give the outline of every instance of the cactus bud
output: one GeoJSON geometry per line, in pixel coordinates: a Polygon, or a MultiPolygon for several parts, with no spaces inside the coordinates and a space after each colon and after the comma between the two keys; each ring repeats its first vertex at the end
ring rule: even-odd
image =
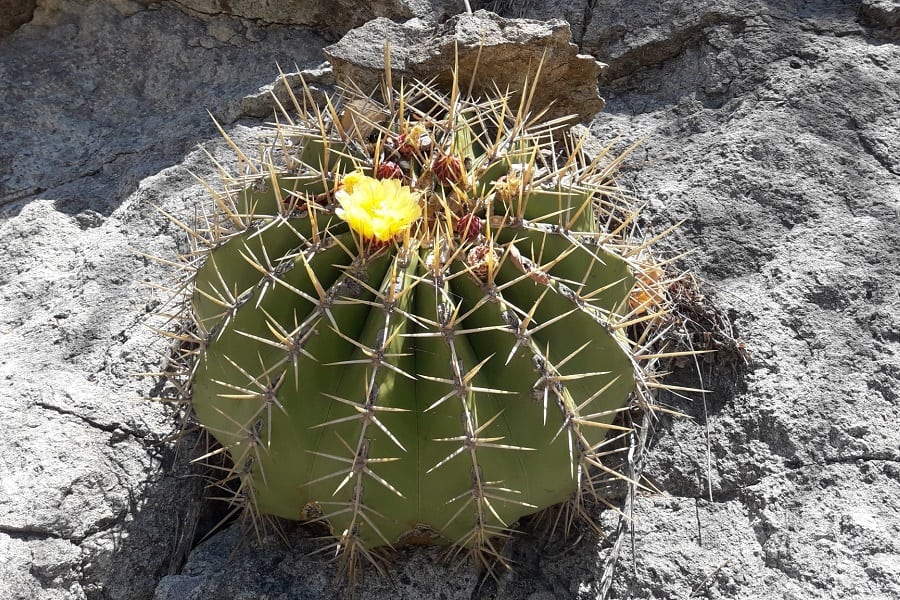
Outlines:
{"type": "Polygon", "coordinates": [[[628,298],[630,308],[637,314],[643,314],[650,310],[656,310],[665,304],[665,286],[661,284],[665,273],[660,266],[652,263],[640,265],[640,269],[635,269],[636,284],[628,298]]]}
{"type": "Polygon", "coordinates": [[[462,215],[457,222],[456,229],[461,238],[467,241],[475,241],[481,234],[483,229],[484,221],[473,213],[462,215]]]}
{"type": "Polygon", "coordinates": [[[387,179],[391,179],[404,180],[404,174],[399,165],[392,161],[382,161],[379,165],[376,171],[376,178],[380,180],[387,179]]]}
{"type": "Polygon", "coordinates": [[[457,183],[461,181],[464,173],[462,164],[458,158],[452,155],[447,155],[441,154],[433,160],[431,167],[433,172],[440,182],[445,183],[457,183]]]}

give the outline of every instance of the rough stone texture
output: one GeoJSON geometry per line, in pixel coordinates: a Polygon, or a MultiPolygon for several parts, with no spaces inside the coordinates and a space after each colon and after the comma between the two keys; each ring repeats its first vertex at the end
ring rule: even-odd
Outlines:
{"type": "Polygon", "coordinates": [[[32,19],[36,4],[36,0],[0,0],[0,37],[10,34],[14,31],[21,25],[28,22],[32,19]]]}
{"type": "Polygon", "coordinates": [[[473,0],[472,4],[474,8],[484,9],[506,17],[536,19],[541,20],[562,19],[569,23],[572,31],[573,41],[579,44],[584,35],[584,30],[590,15],[590,9],[591,0],[473,0]]]}
{"type": "Polygon", "coordinates": [[[264,2],[257,0],[171,0],[171,3],[190,13],[202,16],[211,15],[216,16],[227,15],[270,24],[295,25],[322,29],[331,34],[341,35],[371,19],[382,17],[395,20],[404,20],[416,17],[436,22],[463,11],[463,0],[330,0],[326,2],[319,0],[268,0],[264,2]]]}
{"type": "MultiPolygon", "coordinates": [[[[311,552],[322,551],[322,544],[309,539],[309,533],[289,523],[281,536],[268,536],[261,542],[246,543],[246,534],[239,525],[233,525],[198,547],[192,554],[179,575],[164,578],[157,589],[153,600],[200,600],[204,599],[231,600],[246,598],[296,598],[306,600],[331,600],[338,597],[333,583],[338,575],[335,565],[326,564],[320,556],[310,556],[311,552]]],[[[405,550],[397,558],[398,568],[392,570],[390,581],[376,576],[367,577],[359,582],[360,598],[421,598],[449,600],[470,600],[480,578],[473,572],[461,570],[454,574],[442,560],[439,548],[405,550]]]]}
{"type": "Polygon", "coordinates": [[[318,65],[325,39],[312,32],[278,26],[258,27],[225,17],[218,22],[232,28],[235,36],[227,43],[211,36],[208,24],[169,8],[123,13],[118,6],[95,3],[59,14],[54,26],[25,25],[0,42],[0,245],[0,414],[6,425],[0,441],[0,599],[149,598],[161,577],[180,567],[179,553],[188,550],[201,504],[201,480],[187,469],[172,470],[175,459],[171,445],[160,442],[176,428],[171,411],[142,400],[154,383],[134,375],[158,369],[164,346],[143,323],[163,296],[143,282],[165,282],[166,270],[136,252],[173,257],[180,243],[172,225],[154,210],[154,205],[189,216],[184,190],[200,187],[184,167],[208,174],[211,166],[204,154],[191,148],[216,132],[206,110],[225,120],[238,110],[239,99],[270,80],[276,64],[318,65]]]}
{"type": "MultiPolygon", "coordinates": [[[[624,144],[646,137],[627,164],[622,180],[649,202],[646,222],[657,229],[687,219],[670,243],[674,251],[697,248],[687,261],[706,280],[705,289],[731,317],[752,358],[745,377],[718,363],[701,363],[706,399],[661,398],[691,418],[660,416],[653,424],[646,475],[663,493],[641,495],[634,509],[633,544],[628,531],[608,598],[889,599],[900,597],[900,228],[900,51],[889,2],[628,2],[617,8],[600,1],[587,3],[585,44],[611,65],[601,89],[609,105],[591,124],[598,145],[621,133],[624,144]]],[[[215,16],[194,18],[168,7],[149,11],[136,4],[98,2],[63,11],[0,40],[0,134],[0,337],[0,412],[6,425],[0,441],[0,597],[17,599],[152,598],[158,599],[339,598],[327,556],[305,556],[314,545],[305,532],[287,526],[285,543],[273,535],[237,546],[234,526],[212,537],[182,563],[195,527],[202,536],[219,517],[201,504],[202,480],[183,469],[170,472],[172,450],[154,443],[172,429],[171,414],[138,400],[153,384],[130,376],[156,367],[162,347],[140,323],[162,295],[137,283],[162,279],[165,270],[129,250],[169,256],[184,244],[178,230],[151,209],[153,204],[186,219],[203,191],[184,168],[209,176],[212,171],[197,142],[224,161],[227,154],[204,110],[213,111],[236,138],[249,141],[259,121],[232,122],[273,78],[275,63],[309,69],[319,64],[323,38],[306,30],[215,16]]],[[[495,582],[435,559],[434,549],[403,551],[390,583],[369,576],[359,584],[359,598],[599,599],[611,543],[586,532],[569,540],[520,537],[508,549],[518,569],[495,582]]],[[[614,530],[618,518],[608,510],[599,516],[606,530],[614,530]]],[[[699,384],[686,369],[674,381],[699,384]]],[[[511,12],[530,4],[508,2],[511,12]]]]}
{"type": "MultiPolygon", "coordinates": [[[[613,0],[599,0],[593,3],[581,43],[584,51],[593,53],[612,67],[603,75],[607,81],[613,80],[634,69],[657,64],[681,55],[704,36],[703,32],[709,27],[733,24],[737,27],[744,18],[759,11],[762,5],[742,0],[704,0],[686,3],[679,0],[664,0],[657,3],[652,11],[643,10],[643,4],[617,2],[613,0]]],[[[717,80],[723,79],[715,73],[710,79],[717,80]]]]}
{"type": "Polygon", "coordinates": [[[474,75],[473,94],[493,91],[495,85],[502,90],[520,90],[525,73],[534,73],[543,56],[542,83],[537,89],[533,104],[536,110],[553,102],[547,117],[577,115],[582,119],[589,118],[604,106],[597,92],[597,80],[601,67],[592,57],[578,54],[568,24],[560,20],[546,22],[504,19],[486,11],[478,11],[473,14],[461,14],[436,27],[414,21],[398,24],[386,19],[376,19],[350,32],[338,42],[325,50],[338,82],[354,81],[365,93],[377,89],[384,71],[384,40],[391,40],[391,67],[396,76],[429,80],[436,76],[438,84],[449,88],[454,62],[454,52],[458,52],[460,80],[467,88],[474,75]]]}
{"type": "Polygon", "coordinates": [[[25,26],[0,43],[0,80],[15,83],[3,88],[0,137],[11,142],[0,145],[0,205],[52,190],[57,207],[73,215],[87,208],[107,215],[144,178],[179,160],[209,127],[208,111],[227,123],[239,112],[240,98],[270,81],[276,64],[319,64],[323,39],[310,31],[280,26],[260,26],[225,17],[202,22],[167,8],[123,13],[120,6],[97,2],[78,10],[76,5],[58,13],[52,26],[25,26]],[[91,181],[91,194],[84,193],[85,180],[91,181]]]}
{"type": "MultiPolygon", "coordinates": [[[[898,39],[861,23],[856,2],[749,3],[720,21],[712,21],[685,37],[671,29],[680,17],[665,18],[650,10],[641,27],[651,27],[645,39],[667,39],[655,63],[634,62],[628,57],[643,54],[644,41],[624,35],[609,69],[618,75],[600,87],[609,104],[592,128],[602,139],[616,133],[647,138],[630,165],[629,179],[650,203],[652,219],[660,226],[687,218],[673,245],[697,248],[689,261],[707,281],[719,305],[728,309],[753,359],[742,387],[728,380],[728,373],[704,370],[705,384],[715,391],[702,402],[673,397],[668,402],[694,419],[659,418],[646,472],[669,496],[646,498],[635,512],[635,556],[623,556],[613,597],[686,597],[694,591],[711,598],[895,598],[900,590],[900,513],[897,500],[900,435],[896,426],[900,383],[900,162],[900,80],[898,39]]],[[[731,10],[727,4],[710,3],[724,16],[731,10]]]]}
{"type": "Polygon", "coordinates": [[[241,116],[260,118],[270,118],[275,112],[280,113],[282,108],[288,108],[293,106],[293,98],[302,104],[306,99],[307,89],[313,102],[320,107],[324,107],[328,104],[326,98],[333,97],[337,91],[333,71],[327,62],[314,68],[298,72],[284,73],[278,76],[273,82],[260,87],[256,92],[243,98],[240,104],[241,116]]]}
{"type": "Polygon", "coordinates": [[[860,7],[860,12],[864,19],[871,25],[876,27],[893,28],[900,27],[900,3],[895,0],[863,0],[860,7]]]}
{"type": "Polygon", "coordinates": [[[651,11],[644,2],[622,2],[618,0],[552,0],[545,2],[535,2],[528,0],[490,0],[482,5],[503,15],[540,19],[564,18],[571,23],[574,40],[584,52],[588,52],[609,66],[603,73],[604,80],[616,80],[622,73],[644,66],[657,64],[680,54],[700,37],[703,30],[713,24],[735,23],[759,10],[759,5],[738,0],[703,0],[688,2],[677,0],[662,0],[654,4],[651,11]]]}

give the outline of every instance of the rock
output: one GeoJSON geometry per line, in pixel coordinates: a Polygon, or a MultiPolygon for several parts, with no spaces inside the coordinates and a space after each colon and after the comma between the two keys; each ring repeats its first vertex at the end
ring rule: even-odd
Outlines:
{"type": "Polygon", "coordinates": [[[572,40],[581,47],[581,43],[591,12],[591,0],[545,0],[537,3],[532,0],[477,0],[472,2],[473,8],[479,8],[487,10],[508,18],[523,18],[546,21],[554,19],[562,19],[569,23],[572,33],[572,40]]]}
{"type": "MultiPolygon", "coordinates": [[[[153,600],[238,600],[246,598],[301,598],[305,600],[331,600],[342,597],[341,586],[334,584],[338,569],[323,554],[331,554],[322,542],[311,539],[309,532],[294,524],[286,524],[280,534],[271,533],[258,540],[247,542],[254,535],[239,524],[234,524],[197,547],[179,575],[162,578],[153,600]]],[[[457,563],[443,558],[441,548],[419,548],[401,552],[389,580],[378,577],[366,577],[358,579],[354,596],[360,599],[405,598],[412,600],[442,598],[448,600],[469,600],[479,582],[479,576],[469,564],[456,569],[457,563]]]]}
{"type": "Polygon", "coordinates": [[[84,597],[80,584],[80,567],[81,551],[78,545],[67,540],[50,538],[37,539],[15,534],[0,533],[0,582],[0,588],[4,593],[4,598],[11,600],[30,600],[36,598],[55,598],[66,599],[79,596],[84,597]]]}
{"type": "MultiPolygon", "coordinates": [[[[900,268],[890,257],[900,245],[900,171],[895,156],[900,120],[900,74],[889,66],[900,60],[898,46],[877,42],[882,33],[861,27],[854,7],[822,3],[744,7],[738,21],[709,24],[645,65],[610,65],[622,75],[601,86],[608,108],[591,126],[601,139],[618,134],[646,138],[626,175],[649,203],[648,221],[660,228],[686,218],[672,248],[698,247],[691,261],[718,305],[727,310],[752,359],[746,378],[736,378],[730,366],[701,365],[703,379],[681,375],[684,384],[714,390],[704,398],[668,398],[694,420],[663,417],[644,473],[670,496],[643,498],[635,512],[635,553],[625,543],[622,561],[636,570],[620,569],[610,592],[616,597],[685,597],[691,594],[733,598],[895,597],[898,582],[883,560],[900,560],[897,547],[855,523],[875,519],[889,538],[900,532],[893,501],[900,435],[890,425],[898,411],[891,388],[898,387],[900,336],[896,335],[900,268]]],[[[643,10],[654,22],[678,24],[678,15],[643,10]]],[[[670,41],[685,35],[668,28],[670,41]]]]}
{"type": "Polygon", "coordinates": [[[16,30],[19,26],[31,20],[36,6],[36,0],[0,0],[0,38],[9,34],[16,30]]]}
{"type": "Polygon", "coordinates": [[[280,114],[282,109],[293,110],[292,95],[302,105],[309,100],[305,97],[307,89],[314,104],[321,107],[326,106],[326,98],[332,96],[336,92],[334,75],[330,65],[324,63],[313,69],[308,69],[301,72],[284,73],[284,77],[280,76],[271,83],[261,87],[256,93],[246,96],[241,100],[239,110],[241,116],[260,118],[269,118],[276,112],[280,114]]]}
{"type": "Polygon", "coordinates": [[[58,25],[25,25],[3,42],[4,50],[0,55],[0,78],[11,83],[0,95],[0,136],[19,142],[0,145],[0,205],[15,202],[46,190],[54,190],[52,198],[61,210],[76,214],[88,208],[106,215],[137,187],[140,180],[180,160],[211,126],[207,110],[226,123],[239,116],[239,99],[271,81],[277,65],[319,65],[324,38],[310,31],[273,25],[266,28],[223,17],[221,22],[240,34],[223,43],[210,33],[209,24],[169,8],[124,14],[121,6],[96,1],[79,11],[76,4],[60,3],[51,19],[44,5],[44,21],[58,25]],[[53,48],[54,60],[35,62],[35,57],[53,48]],[[80,189],[86,179],[92,182],[89,195],[80,189]],[[130,36],[126,44],[117,42],[123,34],[130,36]]]}
{"type": "MultiPolygon", "coordinates": [[[[618,515],[608,510],[598,515],[609,542],[586,530],[547,542],[525,532],[507,548],[518,568],[495,581],[439,559],[440,549],[405,549],[393,569],[393,583],[367,576],[358,586],[359,598],[686,598],[897,598],[900,583],[900,433],[900,286],[900,147],[900,47],[887,41],[891,21],[870,16],[881,3],[794,2],[737,4],[712,0],[694,6],[638,0],[622,5],[595,2],[586,47],[610,62],[615,76],[602,80],[608,108],[590,123],[594,148],[622,134],[624,146],[644,138],[625,165],[620,179],[649,204],[641,226],[657,231],[686,218],[670,242],[672,255],[694,248],[687,260],[746,345],[752,362],[745,367],[717,359],[701,362],[702,382],[686,368],[671,381],[712,390],[704,397],[665,395],[660,400],[691,418],[656,415],[644,475],[663,492],[641,494],[617,538],[618,515]],[[684,15],[721,15],[699,27],[684,15]],[[620,568],[610,576],[603,567],[618,555],[620,568]]],[[[192,455],[159,442],[174,429],[174,415],[140,399],[154,384],[131,375],[157,369],[166,347],[142,323],[166,295],[139,283],[166,281],[167,270],[131,250],[167,257],[188,249],[181,232],[151,207],[190,219],[204,190],[187,171],[213,178],[215,170],[197,143],[227,164],[229,155],[204,111],[211,110],[238,141],[251,144],[258,121],[239,120],[241,100],[272,80],[276,63],[299,71],[317,68],[325,37],[301,27],[257,24],[225,16],[194,18],[166,3],[150,11],[138,3],[41,2],[33,21],[0,40],[0,254],[0,416],[0,597],[27,600],[222,598],[296,597],[339,598],[327,555],[306,556],[314,546],[307,532],[285,525],[289,547],[271,536],[236,544],[237,528],[227,528],[186,554],[222,517],[203,503],[203,480],[176,462],[192,455]]]]}
{"type": "Polygon", "coordinates": [[[449,90],[456,48],[462,85],[467,86],[474,76],[472,88],[475,95],[492,91],[495,85],[502,90],[520,90],[525,72],[535,73],[543,57],[541,85],[537,88],[532,106],[536,112],[549,105],[548,118],[575,115],[581,120],[589,118],[603,108],[603,101],[597,93],[596,83],[601,67],[592,57],[578,54],[577,47],[570,42],[570,27],[560,19],[547,22],[502,18],[486,11],[459,15],[437,26],[430,26],[414,21],[398,24],[386,19],[376,19],[350,32],[337,43],[324,49],[339,83],[353,82],[365,92],[371,92],[379,86],[384,72],[384,44],[390,42],[391,66],[394,76],[425,80],[434,79],[449,90]]]}
{"type": "Polygon", "coordinates": [[[554,19],[562,19],[570,24],[574,41],[580,43],[592,9],[590,0],[547,0],[543,2],[535,2],[531,0],[477,0],[472,3],[474,8],[478,8],[493,12],[507,18],[523,18],[547,21],[554,19]]]}
{"type": "Polygon", "coordinates": [[[320,62],[321,35],[277,26],[266,27],[264,39],[252,42],[245,34],[258,29],[233,19],[232,26],[242,37],[206,48],[198,40],[208,38],[207,23],[168,8],[138,11],[127,16],[110,4],[96,2],[56,15],[56,25],[25,24],[0,42],[0,78],[9,83],[0,88],[0,244],[0,414],[7,425],[0,440],[0,599],[150,599],[159,580],[177,568],[190,546],[203,502],[203,481],[180,463],[190,458],[189,448],[178,453],[163,439],[177,431],[178,422],[171,409],[143,400],[155,383],[136,374],[158,370],[166,348],[145,322],[166,295],[145,284],[166,282],[168,270],[138,253],[173,257],[179,248],[171,225],[153,206],[188,217],[194,210],[183,192],[198,184],[187,170],[210,174],[208,158],[194,145],[217,134],[206,110],[221,116],[240,98],[271,79],[276,63],[313,67],[320,62]]]}
{"type": "Polygon", "coordinates": [[[584,51],[595,55],[598,59],[611,65],[604,75],[604,81],[613,81],[646,65],[655,64],[681,55],[693,45],[705,29],[715,26],[727,26],[740,24],[743,18],[759,11],[760,6],[754,2],[744,2],[737,0],[708,0],[686,3],[675,0],[664,0],[657,4],[658,10],[646,12],[642,5],[605,0],[593,2],[581,42],[584,51]]]}
{"type": "MultiPolygon", "coordinates": [[[[30,25],[38,27],[49,27],[59,25],[68,22],[78,22],[86,11],[90,13],[96,13],[98,7],[91,7],[91,0],[38,0],[30,25]]],[[[110,13],[114,12],[123,17],[128,17],[142,11],[147,10],[150,3],[146,0],[106,0],[102,8],[103,12],[110,13]]]]}
{"type": "Polygon", "coordinates": [[[861,14],[866,21],[876,27],[891,28],[895,28],[900,27],[900,3],[895,0],[865,0],[861,3],[860,10],[861,14]]]}
{"type": "Polygon", "coordinates": [[[192,14],[202,16],[220,15],[239,18],[267,24],[291,25],[321,29],[332,35],[342,35],[351,29],[362,25],[371,19],[381,17],[393,20],[405,20],[416,17],[436,22],[462,11],[462,3],[452,0],[334,0],[327,2],[312,0],[271,0],[264,2],[252,0],[180,0],[172,4],[192,14]]]}

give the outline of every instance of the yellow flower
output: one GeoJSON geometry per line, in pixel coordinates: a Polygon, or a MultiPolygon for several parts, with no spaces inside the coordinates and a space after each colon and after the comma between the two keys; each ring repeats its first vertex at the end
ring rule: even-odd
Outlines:
{"type": "Polygon", "coordinates": [[[351,194],[355,186],[368,177],[357,171],[355,171],[344,176],[341,181],[341,189],[351,194]]]}
{"type": "Polygon", "coordinates": [[[394,179],[378,180],[358,172],[354,172],[345,176],[342,181],[342,187],[335,193],[339,206],[336,210],[337,216],[347,222],[350,227],[365,239],[389,242],[410,227],[413,222],[420,218],[422,211],[417,199],[409,187],[394,179]]]}

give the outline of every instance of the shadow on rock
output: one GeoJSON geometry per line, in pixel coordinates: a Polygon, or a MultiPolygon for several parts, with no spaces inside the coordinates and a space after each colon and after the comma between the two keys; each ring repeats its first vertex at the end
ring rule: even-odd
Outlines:
{"type": "Polygon", "coordinates": [[[191,453],[187,443],[182,443],[178,449],[166,442],[147,441],[147,451],[160,467],[155,477],[145,483],[142,489],[133,491],[129,515],[124,524],[112,533],[111,550],[95,553],[93,562],[85,566],[86,590],[90,598],[109,600],[127,598],[134,600],[150,599],[159,580],[167,575],[178,572],[195,542],[195,537],[208,530],[216,509],[205,499],[206,489],[203,469],[190,463],[191,453]]]}
{"type": "Polygon", "coordinates": [[[0,135],[5,140],[0,150],[0,211],[17,214],[23,205],[37,197],[53,199],[59,211],[73,215],[89,209],[107,216],[136,189],[140,180],[178,162],[196,142],[214,130],[207,109],[227,123],[240,111],[233,99],[245,96],[269,81],[277,64],[311,66],[320,63],[325,38],[313,31],[274,25],[264,26],[223,15],[206,21],[170,8],[148,9],[135,2],[128,5],[102,2],[55,15],[52,22],[22,25],[14,34],[0,39],[0,72],[5,83],[0,93],[0,135]]]}

